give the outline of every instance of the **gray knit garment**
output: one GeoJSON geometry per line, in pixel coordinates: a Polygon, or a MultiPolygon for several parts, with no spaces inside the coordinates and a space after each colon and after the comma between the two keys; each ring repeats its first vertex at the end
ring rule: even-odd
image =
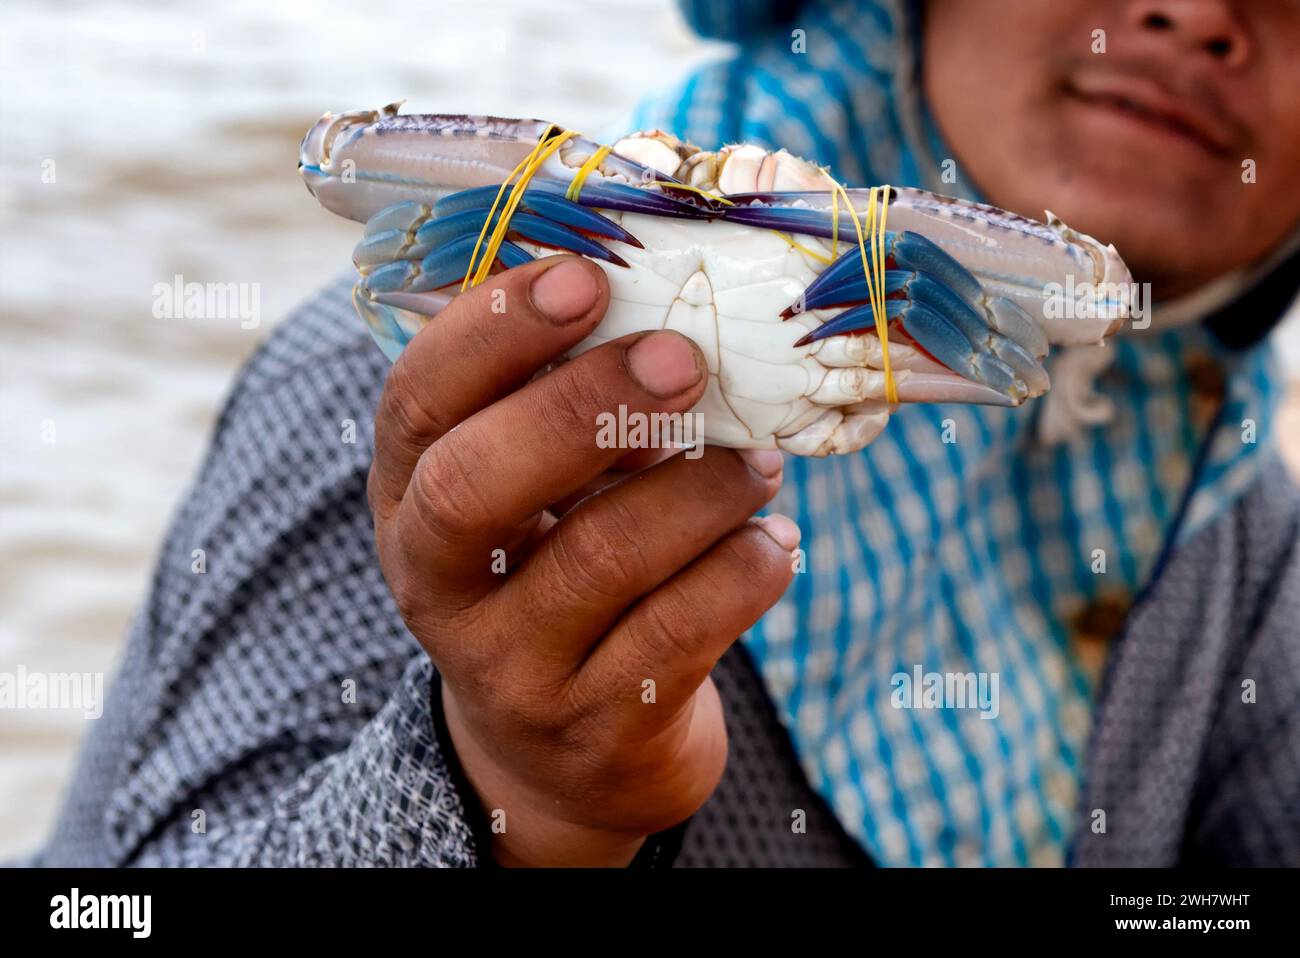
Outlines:
{"type": "MultiPolygon", "coordinates": [[[[279,327],[240,376],[219,420],[210,452],[164,543],[149,598],[136,620],[105,711],[88,738],[54,833],[33,862],[40,865],[473,866],[484,858],[473,795],[464,793],[436,731],[434,669],[398,616],[378,568],[364,488],[373,442],[372,418],[387,367],[339,284],[279,327]],[[207,566],[195,572],[199,548],[207,566]]],[[[1300,498],[1280,464],[1273,460],[1236,508],[1180,549],[1132,612],[1112,655],[1095,722],[1071,860],[1082,865],[1300,864],[1300,498]]],[[[723,783],[685,829],[680,850],[664,840],[654,865],[862,865],[867,859],[807,784],[792,747],[743,650],[736,646],[714,672],[726,709],[731,748],[723,783]]]]}

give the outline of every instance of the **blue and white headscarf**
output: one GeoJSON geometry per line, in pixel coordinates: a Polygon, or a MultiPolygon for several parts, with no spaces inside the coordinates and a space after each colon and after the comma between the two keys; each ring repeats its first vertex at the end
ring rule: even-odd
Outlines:
{"type": "MultiPolygon", "coordinates": [[[[1081,811],[1077,806],[1096,691],[1071,645],[1075,621],[1093,602],[1130,603],[1151,579],[1164,553],[1223,512],[1251,481],[1278,402],[1278,374],[1267,347],[1230,353],[1199,325],[1115,343],[1115,361],[1097,385],[1115,403],[1115,418],[1055,447],[1038,442],[1034,421],[1040,410],[928,405],[903,407],[868,450],[846,457],[788,460],[786,485],[772,508],[792,515],[803,529],[807,565],[779,604],[745,638],[813,785],[877,862],[890,865],[1044,865],[1065,863],[1081,811]],[[899,689],[918,671],[974,675],[997,680],[997,714],[981,708],[899,708],[899,689]],[[1199,415],[1192,370],[1207,363],[1224,374],[1227,397],[1212,427],[1199,415]]],[[[907,5],[886,0],[682,0],[687,20],[702,34],[739,44],[737,55],[697,70],[675,91],[640,108],[634,127],[666,129],[705,147],[741,140],[782,147],[825,165],[850,185],[908,184],[972,197],[969,185],[940,185],[937,174],[945,149],[919,98],[915,22],[907,5]]]]}

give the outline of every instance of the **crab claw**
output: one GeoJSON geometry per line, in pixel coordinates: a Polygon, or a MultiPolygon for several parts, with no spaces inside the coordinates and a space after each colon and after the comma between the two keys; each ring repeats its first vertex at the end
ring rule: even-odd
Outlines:
{"type": "MultiPolygon", "coordinates": [[[[327,210],[363,223],[382,210],[405,201],[426,202],[459,190],[500,185],[543,144],[563,131],[544,121],[455,114],[399,114],[396,103],[381,110],[326,114],[307,133],[300,148],[299,169],[309,190],[327,210]]],[[[584,206],[704,219],[717,217],[716,203],[703,201],[673,176],[613,152],[603,152],[600,144],[580,135],[569,135],[541,165],[529,188],[563,194],[585,163],[602,154],[589,170],[578,201],[584,206]],[[681,199],[663,192],[676,189],[681,199]]]]}

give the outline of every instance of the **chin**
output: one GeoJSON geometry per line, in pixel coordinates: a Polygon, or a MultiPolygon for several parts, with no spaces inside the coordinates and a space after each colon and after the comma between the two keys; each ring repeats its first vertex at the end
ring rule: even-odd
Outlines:
{"type": "Polygon", "coordinates": [[[1119,243],[1122,236],[1138,234],[1164,235],[1172,231],[1178,233],[1206,222],[1205,193],[1200,194],[1200,205],[1178,191],[1170,191],[1167,183],[1116,180],[1090,181],[1083,179],[1075,181],[1068,189],[1054,194],[1052,210],[1073,227],[1096,236],[1103,241],[1119,243]]]}
{"type": "Polygon", "coordinates": [[[1026,110],[1022,116],[1038,116],[1042,122],[1027,125],[1021,137],[1007,136],[999,155],[974,176],[990,202],[1040,220],[1049,209],[1068,225],[1116,247],[1139,282],[1150,282],[1157,297],[1165,298],[1185,293],[1232,269],[1251,255],[1248,248],[1258,244],[1258,237],[1243,234],[1241,200],[1220,186],[1226,179],[1216,166],[1201,158],[1156,150],[1140,138],[1121,144],[1088,139],[1059,112],[1042,114],[1026,110]],[[987,174],[987,182],[980,183],[980,172],[987,174]]]}

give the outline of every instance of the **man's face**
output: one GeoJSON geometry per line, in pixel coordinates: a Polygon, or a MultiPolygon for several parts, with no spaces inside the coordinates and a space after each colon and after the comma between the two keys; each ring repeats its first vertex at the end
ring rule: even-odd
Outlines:
{"type": "Polygon", "coordinates": [[[1038,218],[1047,207],[1074,227],[1116,245],[1139,281],[1151,282],[1158,297],[1184,293],[1233,268],[1259,260],[1300,225],[1300,1],[1284,0],[930,0],[925,4],[924,85],[932,109],[960,167],[992,203],[1038,218]],[[1242,182],[1247,168],[1253,168],[1255,183],[1242,182]]]}

